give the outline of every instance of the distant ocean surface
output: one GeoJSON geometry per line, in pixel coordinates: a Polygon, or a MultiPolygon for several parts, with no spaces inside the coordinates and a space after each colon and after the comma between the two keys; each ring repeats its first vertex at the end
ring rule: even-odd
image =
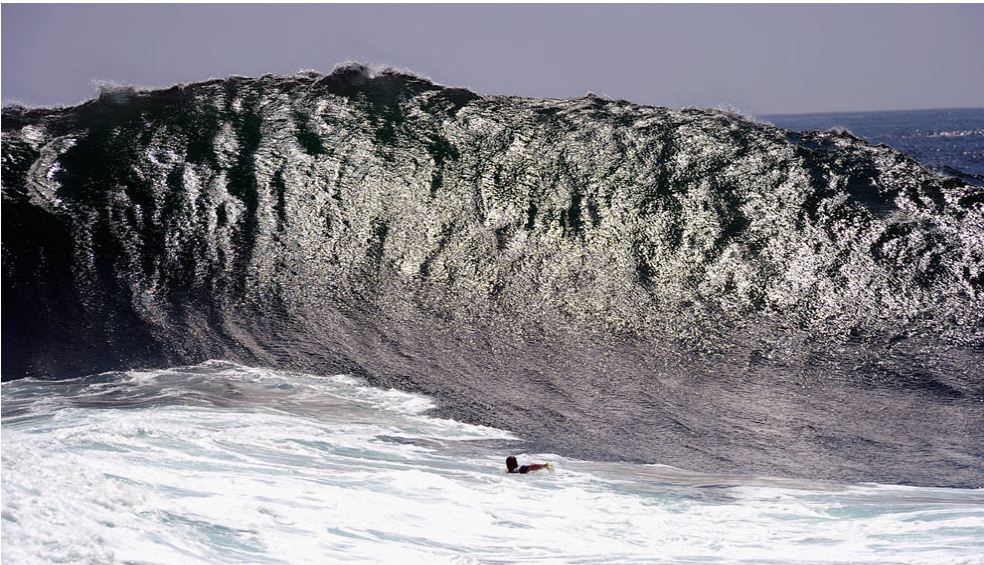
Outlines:
{"type": "Polygon", "coordinates": [[[902,151],[939,172],[958,177],[978,186],[984,186],[984,108],[969,109],[947,109],[904,111],[819,113],[790,115],[765,115],[761,119],[778,126],[797,131],[843,129],[874,144],[884,144],[902,151]]]}

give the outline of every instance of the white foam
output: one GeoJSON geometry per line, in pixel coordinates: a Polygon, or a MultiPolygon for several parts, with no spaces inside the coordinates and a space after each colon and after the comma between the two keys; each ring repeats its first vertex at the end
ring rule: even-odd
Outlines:
{"type": "Polygon", "coordinates": [[[521,458],[558,462],[558,472],[517,476],[503,474],[503,453],[471,440],[494,440],[500,445],[508,433],[431,417],[424,412],[434,403],[418,395],[372,388],[352,377],[321,378],[213,363],[194,368],[128,374],[114,384],[93,385],[56,401],[60,385],[43,385],[45,402],[34,405],[17,394],[27,383],[3,384],[4,408],[31,406],[31,416],[6,414],[3,426],[3,562],[12,563],[137,561],[159,563],[380,561],[395,562],[573,561],[660,562],[715,561],[981,563],[984,552],[984,492],[863,485],[844,487],[803,482],[750,480],[711,487],[713,478],[666,467],[582,462],[544,454],[521,458]],[[106,401],[123,387],[134,393],[126,407],[88,406],[72,401],[87,397],[106,401]],[[209,393],[216,390],[237,401],[225,404],[209,393]]]}

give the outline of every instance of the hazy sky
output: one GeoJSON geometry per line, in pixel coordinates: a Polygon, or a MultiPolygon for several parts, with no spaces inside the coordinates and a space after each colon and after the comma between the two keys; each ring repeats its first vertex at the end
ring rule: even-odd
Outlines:
{"type": "Polygon", "coordinates": [[[796,112],[984,106],[984,5],[755,5],[480,5],[9,5],[2,5],[2,102],[67,105],[94,96],[93,80],[108,80],[145,86],[161,86],[233,74],[256,75],[311,69],[327,72],[346,59],[406,68],[445,84],[468,87],[481,93],[555,97],[580,96],[589,91],[648,104],[713,106],[730,105],[752,114],[796,112]]]}

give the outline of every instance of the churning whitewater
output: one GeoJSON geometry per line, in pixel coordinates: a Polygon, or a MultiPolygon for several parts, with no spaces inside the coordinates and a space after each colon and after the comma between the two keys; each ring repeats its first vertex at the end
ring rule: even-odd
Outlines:
{"type": "Polygon", "coordinates": [[[704,472],[970,488],[984,486],[984,194],[971,175],[944,175],[887,146],[873,145],[845,131],[795,132],[722,111],[649,107],[592,96],[561,101],[482,95],[405,74],[350,65],[333,72],[214,80],[153,91],[114,88],[75,108],[3,108],[3,379],[61,379],[122,370],[190,365],[213,359],[320,375],[348,374],[374,386],[421,394],[436,401],[440,417],[512,432],[531,450],[587,460],[667,465],[704,472]]]}
{"type": "Polygon", "coordinates": [[[245,367],[225,362],[162,370],[121,372],[63,381],[20,380],[3,384],[3,558],[5,563],[303,563],[341,560],[419,562],[643,562],[652,563],[761,562],[808,563],[983,563],[984,492],[977,490],[831,483],[703,474],[663,466],[585,462],[548,454],[529,454],[526,458],[557,462],[555,474],[505,475],[502,454],[522,446],[511,433],[430,416],[431,400],[419,395],[371,387],[348,376],[323,377],[245,367]]]}

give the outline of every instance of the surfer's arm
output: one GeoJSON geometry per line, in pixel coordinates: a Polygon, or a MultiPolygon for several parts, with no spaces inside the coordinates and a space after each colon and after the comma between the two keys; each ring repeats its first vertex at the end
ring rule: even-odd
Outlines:
{"type": "Polygon", "coordinates": [[[530,472],[539,470],[544,469],[552,469],[552,464],[548,463],[546,464],[529,464],[527,467],[530,472]]]}

